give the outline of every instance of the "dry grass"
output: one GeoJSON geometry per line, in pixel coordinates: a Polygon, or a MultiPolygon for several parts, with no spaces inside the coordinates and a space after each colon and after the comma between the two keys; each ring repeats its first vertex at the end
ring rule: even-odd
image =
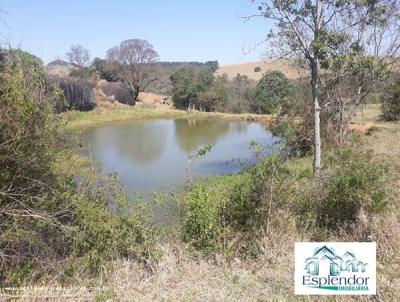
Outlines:
{"type": "Polygon", "coordinates": [[[187,252],[181,242],[167,243],[162,244],[162,257],[149,268],[135,261],[118,261],[113,264],[103,277],[95,280],[81,282],[79,285],[106,286],[109,290],[105,293],[91,292],[87,290],[72,298],[55,297],[47,298],[32,295],[24,301],[104,301],[372,301],[398,301],[400,296],[400,215],[399,211],[400,195],[400,123],[380,123],[376,118],[379,114],[377,106],[367,106],[368,121],[375,130],[362,138],[365,148],[371,149],[378,157],[388,159],[393,163],[393,174],[388,177],[388,186],[392,191],[391,196],[394,205],[390,212],[378,215],[370,219],[360,215],[358,224],[349,232],[332,236],[331,241],[357,241],[376,240],[378,249],[377,254],[377,297],[361,296],[334,296],[330,297],[312,296],[295,296],[293,282],[294,267],[293,250],[295,241],[307,241],[308,239],[298,233],[292,217],[283,212],[272,223],[272,237],[261,239],[258,243],[260,254],[257,259],[241,260],[237,259],[227,262],[220,254],[207,257],[187,252]]]}
{"type": "MultiPolygon", "coordinates": [[[[258,241],[260,254],[257,259],[241,260],[236,258],[229,262],[218,254],[207,257],[187,252],[180,242],[161,245],[162,257],[155,263],[150,268],[134,261],[117,261],[113,263],[103,277],[96,280],[87,281],[77,284],[77,286],[93,286],[108,288],[105,292],[82,290],[72,299],[56,298],[50,293],[45,294],[52,299],[33,294],[25,301],[187,301],[191,302],[200,301],[338,301],[372,301],[368,296],[335,296],[331,297],[313,296],[295,296],[293,283],[294,267],[293,249],[295,241],[308,241],[308,239],[298,234],[292,217],[287,216],[282,212],[281,217],[274,222],[272,235],[268,238],[264,238],[258,241]]],[[[397,301],[400,294],[400,278],[398,274],[400,267],[400,234],[398,217],[393,214],[375,216],[371,222],[361,221],[352,231],[340,236],[332,236],[331,241],[365,241],[367,235],[369,240],[376,240],[378,244],[377,288],[379,292],[373,301],[397,301]]]]}
{"type": "Polygon", "coordinates": [[[307,71],[299,68],[296,63],[290,60],[284,59],[278,60],[257,61],[239,64],[226,65],[222,65],[214,74],[220,76],[225,73],[228,77],[230,79],[234,78],[238,73],[245,75],[252,79],[256,81],[260,80],[263,74],[268,71],[280,71],[286,75],[290,79],[297,79],[303,77],[307,75],[307,71]],[[257,72],[253,71],[256,67],[260,67],[261,71],[257,72]]]}

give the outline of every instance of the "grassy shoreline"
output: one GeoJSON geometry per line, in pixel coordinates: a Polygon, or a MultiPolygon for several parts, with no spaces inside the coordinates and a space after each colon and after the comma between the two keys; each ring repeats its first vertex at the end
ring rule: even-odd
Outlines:
{"type": "Polygon", "coordinates": [[[135,120],[147,119],[176,118],[223,118],[235,120],[240,120],[255,121],[266,124],[270,123],[275,119],[270,115],[244,114],[236,114],[213,112],[190,112],[182,110],[172,109],[133,106],[135,107],[124,106],[122,107],[108,109],[102,108],[98,108],[92,111],[83,112],[81,111],[69,111],[61,114],[62,118],[67,122],[67,129],[77,132],[102,124],[135,120]]]}

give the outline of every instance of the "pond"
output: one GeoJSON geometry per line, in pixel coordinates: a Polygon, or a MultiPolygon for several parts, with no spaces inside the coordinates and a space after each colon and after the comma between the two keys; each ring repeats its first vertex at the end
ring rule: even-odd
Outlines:
{"type": "Polygon", "coordinates": [[[262,125],[258,123],[220,119],[213,118],[211,119],[175,119],[143,120],[103,125],[88,129],[80,135],[84,154],[90,157],[94,162],[98,162],[102,172],[117,172],[121,181],[126,187],[129,194],[139,193],[143,196],[148,196],[153,192],[171,192],[178,189],[189,179],[213,175],[225,175],[239,172],[245,164],[255,162],[255,154],[250,148],[250,141],[255,141],[265,147],[274,145],[278,140],[262,125]],[[209,144],[213,145],[212,149],[204,155],[193,159],[197,152],[209,144]]]}

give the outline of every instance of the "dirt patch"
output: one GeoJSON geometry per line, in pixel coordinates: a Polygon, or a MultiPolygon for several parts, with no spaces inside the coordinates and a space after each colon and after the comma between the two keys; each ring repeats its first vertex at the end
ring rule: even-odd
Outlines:
{"type": "Polygon", "coordinates": [[[152,93],[148,92],[141,92],[138,98],[141,103],[153,106],[159,108],[159,107],[164,108],[171,108],[173,107],[173,103],[170,97],[162,95],[152,93]]]}

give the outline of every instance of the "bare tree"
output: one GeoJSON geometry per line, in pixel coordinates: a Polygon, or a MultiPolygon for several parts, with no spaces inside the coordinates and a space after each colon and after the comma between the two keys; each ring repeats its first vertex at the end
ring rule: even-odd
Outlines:
{"type": "Polygon", "coordinates": [[[115,46],[107,51],[107,59],[114,64],[119,72],[119,78],[127,89],[135,101],[137,100],[139,93],[148,87],[152,83],[157,80],[158,76],[157,64],[159,57],[156,51],[154,50],[152,45],[145,40],[137,39],[132,39],[121,42],[119,46],[115,46]]]}
{"type": "Polygon", "coordinates": [[[81,68],[85,67],[90,60],[90,55],[89,50],[78,44],[73,44],[70,49],[70,51],[66,53],[66,56],[68,60],[72,63],[77,65],[81,68]]]}
{"type": "Polygon", "coordinates": [[[328,0],[276,0],[274,1],[251,1],[258,4],[259,13],[254,16],[260,16],[275,21],[275,26],[269,33],[267,37],[271,47],[271,55],[282,57],[287,56],[301,58],[306,62],[311,74],[310,86],[312,91],[312,96],[314,116],[314,174],[318,176],[321,166],[320,113],[321,109],[320,100],[321,70],[321,62],[332,56],[339,55],[345,51],[349,53],[352,48],[359,45],[360,37],[355,34],[359,30],[368,28],[372,21],[378,18],[382,3],[390,0],[358,1],[328,0]]]}

